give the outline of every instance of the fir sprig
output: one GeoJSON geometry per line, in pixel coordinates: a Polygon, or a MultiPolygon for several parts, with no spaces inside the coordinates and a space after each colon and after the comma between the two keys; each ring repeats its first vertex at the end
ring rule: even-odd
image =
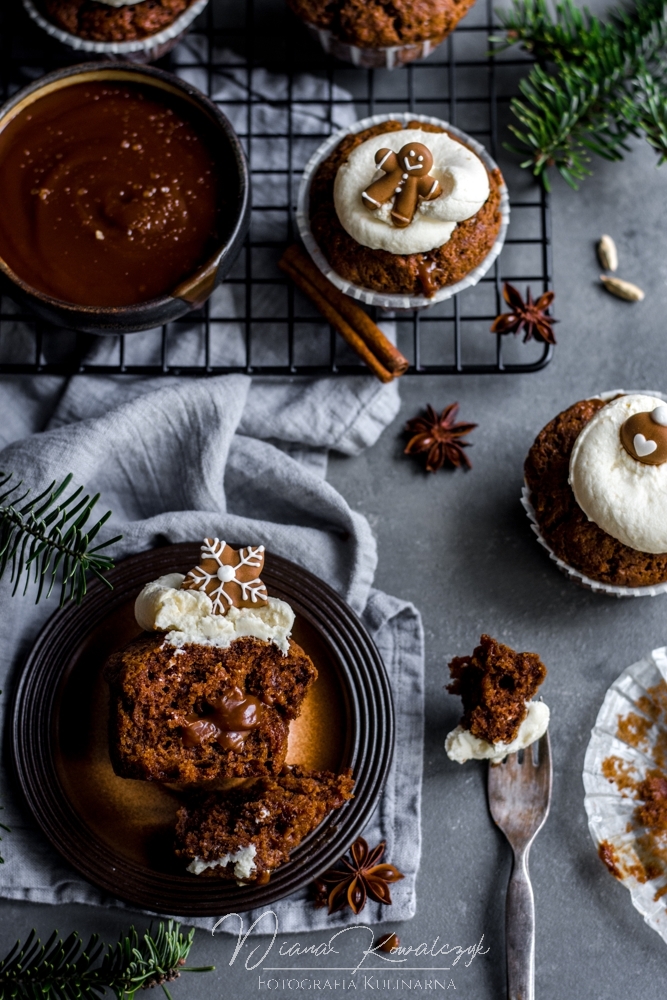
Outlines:
{"type": "Polygon", "coordinates": [[[165,983],[177,979],[182,972],[199,972],[212,971],[214,967],[188,967],[186,963],[194,938],[194,930],[184,937],[179,926],[170,920],[166,925],[161,922],[154,936],[147,930],[141,939],[133,926],[117,943],[106,946],[100,942],[97,935],[93,935],[85,948],[78,934],[72,933],[63,941],[55,931],[44,946],[32,931],[24,946],[17,942],[0,964],[0,999],[9,1000],[97,1000],[111,992],[120,1000],[131,1000],[138,990],[160,985],[167,997],[172,998],[165,983]]]}
{"type": "Polygon", "coordinates": [[[578,9],[571,0],[558,0],[553,9],[546,0],[515,0],[511,10],[497,12],[506,30],[505,37],[491,39],[503,48],[520,42],[538,61],[520,83],[521,97],[513,99],[511,107],[520,124],[509,126],[519,143],[508,147],[529,157],[522,162],[549,187],[548,169],[554,166],[574,189],[590,172],[591,153],[612,161],[623,159],[629,137],[643,135],[659,154],[659,163],[667,159],[667,0],[637,0],[635,8],[617,11],[605,23],[586,8],[578,9]]]}
{"type": "Polygon", "coordinates": [[[111,557],[99,553],[120,539],[120,535],[91,548],[91,544],[112,513],[108,511],[93,526],[86,529],[86,525],[100,496],[83,495],[83,487],[79,487],[62,500],[73,478],[70,473],[58,486],[54,480],[39,496],[31,497],[28,489],[22,491],[21,483],[13,483],[13,474],[0,471],[0,579],[10,566],[14,595],[23,581],[23,594],[27,592],[31,577],[38,586],[35,603],[39,602],[48,580],[47,598],[51,593],[60,574],[60,607],[69,599],[79,604],[86,593],[88,572],[111,588],[103,574],[114,567],[111,557]]]}

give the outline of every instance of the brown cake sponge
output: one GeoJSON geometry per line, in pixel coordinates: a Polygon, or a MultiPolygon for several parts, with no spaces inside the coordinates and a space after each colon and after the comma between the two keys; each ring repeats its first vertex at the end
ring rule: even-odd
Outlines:
{"type": "Polygon", "coordinates": [[[607,533],[587,517],[577,503],[568,481],[570,456],[577,437],[589,421],[606,403],[600,399],[588,399],[576,403],[552,419],[538,435],[528,454],[524,469],[526,483],[531,492],[531,500],[542,535],[557,557],[589,578],[616,586],[636,587],[653,585],[667,580],[667,554],[651,554],[630,548],[607,533]]]}
{"type": "Polygon", "coordinates": [[[297,717],[307,690],[318,674],[311,660],[297,644],[292,642],[285,657],[274,643],[248,637],[237,639],[227,648],[190,644],[179,648],[166,644],[162,634],[146,633],[109,658],[104,670],[111,689],[110,716],[110,755],[115,772],[121,777],[170,782],[198,783],[214,780],[279,774],[287,753],[288,721],[297,717]],[[235,692],[255,703],[257,720],[236,749],[230,749],[223,735],[212,725],[194,740],[189,739],[189,720],[216,720],[215,707],[235,692]]]}
{"type": "MultiPolygon", "coordinates": [[[[195,858],[208,862],[232,855],[244,848],[255,847],[254,870],[247,881],[267,882],[271,872],[288,860],[291,851],[318,826],[331,810],[339,808],[353,796],[354,783],[351,770],[336,774],[325,771],[310,771],[294,766],[274,779],[264,778],[228,793],[219,792],[197,798],[179,810],[177,817],[175,854],[190,864],[195,858]]],[[[233,862],[205,869],[197,877],[237,879],[233,862]]]]}
{"type": "Polygon", "coordinates": [[[192,0],[143,0],[139,3],[120,7],[116,7],[93,0],[40,0],[40,5],[48,18],[58,27],[83,39],[104,42],[122,42],[148,37],[166,28],[191,5],[192,0]]]}
{"type": "Polygon", "coordinates": [[[460,724],[475,736],[491,743],[510,743],[516,736],[521,725],[527,714],[526,702],[532,699],[546,676],[546,668],[536,653],[518,653],[484,633],[472,655],[454,658],[449,665],[452,681],[448,686],[448,692],[461,696],[464,714],[460,724]]]}
{"type": "Polygon", "coordinates": [[[336,37],[361,48],[382,48],[423,41],[429,39],[436,44],[448,34],[473,4],[473,0],[362,0],[288,0],[289,5],[296,14],[309,23],[331,30],[336,37]]]}
{"type": "MultiPolygon", "coordinates": [[[[353,149],[370,138],[384,133],[414,128],[427,132],[443,132],[447,130],[434,125],[417,121],[408,122],[388,121],[346,136],[318,168],[312,181],[310,195],[310,222],[312,234],[334,271],[342,277],[356,285],[380,292],[416,296],[430,296],[440,288],[456,283],[481,263],[490,251],[498,235],[502,220],[500,205],[502,177],[498,169],[489,173],[490,193],[484,205],[474,216],[457,224],[449,241],[442,246],[425,253],[402,255],[364,247],[345,231],[337,215],[334,203],[334,182],[339,168],[348,158],[353,149]]],[[[453,141],[460,142],[453,134],[453,141]]]]}

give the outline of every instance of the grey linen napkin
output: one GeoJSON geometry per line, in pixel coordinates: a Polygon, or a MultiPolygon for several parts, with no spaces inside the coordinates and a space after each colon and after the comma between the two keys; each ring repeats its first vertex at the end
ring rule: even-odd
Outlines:
{"type": "MultiPolygon", "coordinates": [[[[254,383],[243,375],[163,385],[82,378],[72,380],[53,416],[51,428],[7,446],[0,454],[0,468],[14,471],[26,484],[43,485],[71,470],[75,481],[101,494],[115,514],[107,529],[124,535],[114,550],[117,557],[149,548],[160,541],[176,542],[201,538],[208,534],[265,543],[268,549],[302,564],[333,586],[358,611],[378,646],[391,679],[397,717],[397,751],[387,785],[366,835],[371,842],[386,838],[389,857],[407,876],[392,888],[395,903],[390,909],[370,904],[360,917],[369,922],[406,919],[415,913],[415,879],[420,855],[420,791],[422,747],[423,645],[419,615],[411,605],[372,589],[377,550],[368,524],[323,478],[321,461],[304,460],[311,449],[334,447],[352,455],[373,442],[395,412],[396,396],[369,380],[327,380],[294,386],[254,383]],[[105,399],[125,396],[126,400],[101,413],[105,399]],[[83,419],[87,398],[94,416],[83,419]],[[285,452],[297,446],[298,458],[285,452]],[[270,430],[272,441],[261,438],[270,430]]],[[[45,902],[86,902],[105,906],[113,902],[83,880],[57,857],[9,789],[6,760],[0,776],[0,799],[5,809],[2,817],[11,830],[2,843],[6,863],[0,869],[0,896],[45,902]]],[[[0,685],[7,691],[9,673],[17,668],[53,607],[46,602],[34,607],[30,597],[10,597],[9,581],[0,581],[0,644],[5,652],[0,670],[0,685]]],[[[274,906],[285,933],[350,922],[350,914],[329,918],[306,902],[304,892],[274,906]]],[[[211,928],[215,920],[192,921],[211,928]]]]}
{"type": "MultiPolygon", "coordinates": [[[[392,887],[393,907],[370,903],[357,919],[349,912],[329,918],[306,901],[305,890],[273,906],[284,932],[407,919],[415,913],[415,880],[420,858],[420,802],[423,712],[423,638],[419,614],[412,605],[372,589],[377,549],[369,526],[324,479],[329,448],[353,456],[372,444],[399,410],[396,384],[382,386],[371,378],[285,379],[262,380],[233,375],[202,380],[80,377],[0,380],[0,469],[10,470],[29,487],[41,488],[68,472],[90,492],[102,492],[101,508],[114,510],[105,537],[121,532],[124,537],[113,549],[116,560],[163,542],[193,541],[211,535],[257,543],[306,567],[334,587],[361,616],[379,648],[391,681],[397,717],[397,750],[386,788],[365,835],[371,843],[386,839],[389,858],[407,877],[392,887]]],[[[41,835],[7,781],[7,759],[0,770],[0,817],[11,829],[0,844],[6,863],[0,867],[0,897],[46,903],[124,904],[99,892],[65,864],[41,835]]],[[[6,693],[40,628],[54,610],[53,600],[35,606],[30,595],[11,597],[9,580],[0,581],[0,711],[5,721],[6,693]]],[[[294,95],[323,100],[292,111],[295,131],[307,134],[337,123],[322,81],[305,76],[296,82],[294,95]]],[[[197,363],[202,339],[195,323],[178,338],[182,363],[197,363]]],[[[241,323],[228,322],[214,338],[220,357],[228,358],[241,336],[241,323]]],[[[127,338],[136,360],[152,360],[160,346],[151,332],[127,338]]],[[[287,82],[258,70],[251,81],[255,93],[280,95],[287,82]]],[[[267,103],[258,108],[263,132],[282,130],[284,110],[267,103]]],[[[228,316],[241,315],[233,285],[222,285],[217,304],[228,316]]],[[[242,71],[216,83],[216,96],[236,97],[246,75],[242,71]]],[[[94,355],[104,361],[117,349],[114,338],[101,338],[94,355]]],[[[282,150],[278,139],[266,154],[279,167],[282,150]]],[[[187,921],[211,929],[213,919],[187,921]]],[[[341,115],[354,118],[352,106],[343,104],[341,115]]],[[[276,307],[267,290],[266,309],[276,307]]],[[[11,335],[20,340],[22,330],[17,325],[11,335]]],[[[194,69],[191,82],[202,84],[194,69]]],[[[238,932],[229,920],[225,929],[238,932]]]]}

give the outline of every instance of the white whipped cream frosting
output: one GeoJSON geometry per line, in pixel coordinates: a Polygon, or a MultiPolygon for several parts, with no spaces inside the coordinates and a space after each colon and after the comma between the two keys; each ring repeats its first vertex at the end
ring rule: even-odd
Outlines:
{"type": "Polygon", "coordinates": [[[633,414],[653,410],[665,402],[653,396],[634,394],[619,397],[601,408],[579,434],[570,457],[569,479],[576,501],[588,518],[608,534],[633,549],[649,553],[667,553],[667,464],[651,466],[637,461],[629,455],[621,443],[620,432],[622,424],[633,414]]]}
{"type": "Polygon", "coordinates": [[[226,615],[212,614],[212,603],[206,592],[195,590],[180,590],[185,576],[176,573],[166,575],[146,585],[135,602],[135,617],[139,626],[148,631],[162,631],[166,633],[165,642],[178,648],[191,643],[226,648],[236,639],[247,636],[273,642],[285,656],[289,650],[289,640],[295,617],[293,610],[286,602],[270,597],[266,606],[255,608],[230,608],[226,615]]]}
{"type": "Polygon", "coordinates": [[[359,243],[372,249],[381,249],[396,254],[424,253],[448,242],[458,222],[468,219],[480,209],[488,198],[490,189],[486,167],[475,153],[445,133],[433,133],[414,128],[400,131],[383,133],[367,140],[354,149],[346,162],[340,166],[334,183],[334,203],[339,220],[349,235],[359,243]],[[413,220],[405,229],[394,226],[390,215],[392,203],[387,201],[381,208],[371,212],[362,203],[362,192],[377,178],[384,175],[375,164],[375,153],[383,147],[398,152],[409,142],[422,142],[433,154],[433,164],[429,175],[439,180],[443,194],[431,201],[420,200],[413,220]]]}
{"type": "Polygon", "coordinates": [[[227,854],[218,859],[206,861],[196,856],[186,869],[193,874],[198,875],[208,869],[218,867],[225,867],[230,864],[234,864],[234,874],[237,879],[249,879],[256,868],[254,861],[256,854],[256,846],[251,843],[247,846],[241,848],[236,852],[227,854]]]}
{"type": "Polygon", "coordinates": [[[509,743],[493,743],[475,736],[470,731],[458,726],[447,735],[445,743],[446,752],[450,759],[461,764],[471,759],[487,759],[493,762],[499,762],[507,756],[531,745],[542,737],[547,730],[550,717],[550,711],[547,705],[540,701],[526,701],[527,715],[521,724],[515,739],[509,743]]]}

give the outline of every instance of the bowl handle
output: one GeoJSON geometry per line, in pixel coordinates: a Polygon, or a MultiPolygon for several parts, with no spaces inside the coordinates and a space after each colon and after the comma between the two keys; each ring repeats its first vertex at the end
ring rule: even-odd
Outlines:
{"type": "Polygon", "coordinates": [[[222,255],[222,251],[216,257],[203,266],[193,275],[180,284],[172,293],[172,298],[178,298],[187,302],[194,308],[199,308],[211,295],[215,286],[220,262],[222,255]]]}

